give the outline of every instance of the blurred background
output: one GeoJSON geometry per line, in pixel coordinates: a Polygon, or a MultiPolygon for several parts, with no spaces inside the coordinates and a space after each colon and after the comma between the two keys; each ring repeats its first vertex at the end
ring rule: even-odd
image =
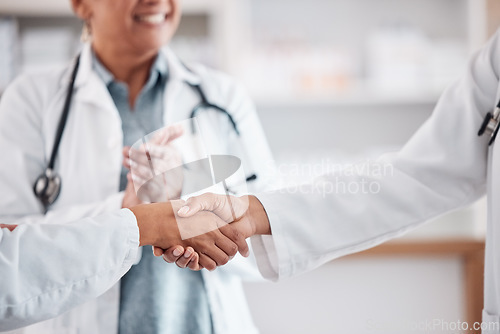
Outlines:
{"type": "MultiPolygon", "coordinates": [[[[429,116],[441,92],[465,71],[467,60],[495,31],[500,21],[500,2],[496,0],[184,0],[184,16],[180,28],[171,46],[185,60],[199,61],[231,74],[244,84],[254,100],[278,165],[296,163],[313,165],[327,158],[331,161],[354,161],[400,148],[429,116]]],[[[398,242],[412,246],[411,251],[401,253],[398,247],[391,248],[378,255],[350,257],[333,262],[311,273],[278,285],[267,283],[248,283],[246,287],[253,314],[263,333],[401,333],[410,332],[388,326],[396,320],[406,323],[437,319],[445,321],[468,320],[477,315],[479,306],[470,301],[481,289],[481,262],[471,262],[464,245],[481,244],[485,229],[484,201],[446,216],[411,233],[398,242]],[[427,248],[430,243],[442,251],[433,252],[427,248]]],[[[14,77],[21,73],[65,64],[79,51],[82,23],[72,16],[68,0],[0,0],[0,94],[14,77]]]]}

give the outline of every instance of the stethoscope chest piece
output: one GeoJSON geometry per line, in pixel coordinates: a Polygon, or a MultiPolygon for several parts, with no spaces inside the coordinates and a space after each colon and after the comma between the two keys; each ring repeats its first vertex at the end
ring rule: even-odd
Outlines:
{"type": "Polygon", "coordinates": [[[500,126],[500,119],[499,121],[500,115],[500,103],[499,101],[499,106],[495,109],[494,113],[488,112],[484,119],[480,129],[478,133],[478,136],[483,136],[481,135],[486,134],[490,136],[490,139],[488,145],[491,146],[495,140],[499,130],[500,126]]]}
{"type": "Polygon", "coordinates": [[[45,173],[39,176],[36,181],[33,189],[36,196],[42,203],[46,207],[50,206],[56,201],[60,193],[61,189],[61,177],[55,172],[51,169],[46,169],[45,173]]]}

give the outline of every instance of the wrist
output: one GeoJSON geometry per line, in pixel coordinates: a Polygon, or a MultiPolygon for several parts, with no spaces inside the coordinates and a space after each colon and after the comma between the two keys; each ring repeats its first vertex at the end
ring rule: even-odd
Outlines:
{"type": "Polygon", "coordinates": [[[249,206],[246,214],[247,214],[250,224],[252,228],[252,235],[271,235],[271,230],[269,220],[266,212],[262,204],[257,197],[253,196],[249,196],[249,206]]]}
{"type": "Polygon", "coordinates": [[[136,217],[140,235],[140,246],[149,245],[158,246],[162,248],[167,248],[173,245],[173,241],[169,243],[169,237],[175,235],[170,227],[174,224],[176,227],[175,218],[170,203],[158,203],[156,204],[141,204],[130,209],[136,217]]]}

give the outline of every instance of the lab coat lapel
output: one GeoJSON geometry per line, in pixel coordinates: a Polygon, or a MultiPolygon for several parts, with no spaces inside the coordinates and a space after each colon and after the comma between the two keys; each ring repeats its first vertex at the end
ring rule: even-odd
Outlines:
{"type": "Polygon", "coordinates": [[[198,101],[191,97],[193,93],[188,90],[188,84],[201,84],[201,78],[196,74],[189,71],[169,48],[165,48],[160,51],[167,60],[169,72],[169,78],[164,96],[164,114],[163,119],[165,125],[189,118],[190,112],[192,108],[198,101]]]}
{"type": "Polygon", "coordinates": [[[80,57],[80,67],[75,82],[75,89],[74,100],[79,104],[84,104],[93,109],[111,112],[117,117],[119,118],[118,112],[114,103],[104,83],[93,70],[92,65],[92,60],[91,47],[88,43],[83,46],[80,57]]]}

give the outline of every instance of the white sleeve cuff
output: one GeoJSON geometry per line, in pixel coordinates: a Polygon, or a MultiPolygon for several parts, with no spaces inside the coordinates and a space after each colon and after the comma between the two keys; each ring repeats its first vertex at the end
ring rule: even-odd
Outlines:
{"type": "Polygon", "coordinates": [[[286,240],[286,232],[283,228],[283,223],[280,218],[280,213],[281,209],[279,205],[279,197],[272,193],[264,193],[257,196],[263,206],[267,214],[270,224],[272,235],[255,236],[251,238],[252,244],[258,267],[262,275],[267,279],[276,280],[291,276],[292,271],[291,266],[289,250],[286,240]]]}

